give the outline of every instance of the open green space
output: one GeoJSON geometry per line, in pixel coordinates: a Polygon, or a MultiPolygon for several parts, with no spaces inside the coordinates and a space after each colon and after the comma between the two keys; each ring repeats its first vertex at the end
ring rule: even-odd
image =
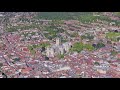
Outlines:
{"type": "Polygon", "coordinates": [[[88,15],[93,13],[91,12],[39,12],[36,18],[38,19],[42,19],[55,20],[74,20],[81,15],[86,15],[87,14],[88,15]]]}
{"type": "Polygon", "coordinates": [[[56,56],[60,59],[64,58],[65,55],[63,54],[59,54],[56,56]]]}
{"type": "Polygon", "coordinates": [[[87,34],[81,35],[81,39],[87,39],[91,40],[94,39],[94,36],[89,34],[90,33],[85,33],[87,34]]]}
{"type": "Polygon", "coordinates": [[[48,33],[44,33],[45,37],[51,40],[55,38],[56,38],[59,33],[63,33],[65,31],[62,29],[58,29],[56,26],[52,25],[54,26],[48,26],[43,30],[47,32],[48,33]]]}
{"type": "Polygon", "coordinates": [[[110,32],[106,33],[106,38],[107,38],[113,41],[117,41],[117,37],[120,37],[120,33],[118,32],[110,32]]]}
{"type": "Polygon", "coordinates": [[[51,44],[47,43],[41,43],[43,44],[34,45],[36,44],[30,45],[29,44],[28,48],[32,54],[35,54],[35,49],[38,48],[47,47],[51,44]]]}
{"type": "Polygon", "coordinates": [[[39,30],[40,26],[36,24],[32,24],[30,25],[26,25],[14,26],[7,28],[6,31],[10,32],[14,32],[20,30],[18,29],[23,30],[27,30],[37,28],[38,28],[39,30]]]}
{"type": "Polygon", "coordinates": [[[78,42],[74,44],[70,50],[70,51],[74,52],[75,51],[79,53],[80,52],[85,49],[89,50],[90,51],[94,50],[95,48],[90,44],[84,44],[80,42],[78,42]]]}

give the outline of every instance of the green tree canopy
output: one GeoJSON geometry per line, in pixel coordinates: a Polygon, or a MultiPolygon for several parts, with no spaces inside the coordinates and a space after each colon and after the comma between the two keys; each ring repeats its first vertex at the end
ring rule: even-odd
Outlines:
{"type": "Polygon", "coordinates": [[[95,37],[94,36],[87,33],[85,35],[81,35],[81,39],[87,39],[91,40],[95,37]]]}
{"type": "Polygon", "coordinates": [[[99,42],[96,47],[98,49],[104,47],[106,47],[104,46],[106,45],[101,42],[99,42]]]}

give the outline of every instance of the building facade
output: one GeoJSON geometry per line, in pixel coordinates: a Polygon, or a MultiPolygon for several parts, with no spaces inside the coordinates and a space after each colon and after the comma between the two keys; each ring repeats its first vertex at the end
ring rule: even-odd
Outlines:
{"type": "Polygon", "coordinates": [[[49,57],[53,57],[58,54],[63,54],[69,52],[70,47],[71,49],[72,44],[69,42],[68,42],[61,44],[61,40],[58,38],[56,38],[56,44],[52,46],[47,48],[46,51],[46,56],[49,57]]]}

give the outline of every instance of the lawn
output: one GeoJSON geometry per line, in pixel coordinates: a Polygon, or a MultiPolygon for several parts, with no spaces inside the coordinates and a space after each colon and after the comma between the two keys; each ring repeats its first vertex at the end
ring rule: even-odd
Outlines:
{"type": "Polygon", "coordinates": [[[47,47],[51,44],[47,43],[41,43],[43,44],[34,45],[36,44],[32,45],[29,45],[28,48],[33,55],[35,54],[35,49],[38,48],[47,47]]]}
{"type": "Polygon", "coordinates": [[[120,37],[120,33],[114,32],[108,32],[110,33],[106,33],[106,38],[110,39],[114,41],[116,40],[119,35],[120,37]]]}
{"type": "Polygon", "coordinates": [[[94,47],[90,44],[85,44],[78,42],[77,43],[76,42],[70,50],[70,51],[74,52],[75,51],[79,53],[80,52],[84,49],[86,49],[90,51],[94,50],[94,47]]]}

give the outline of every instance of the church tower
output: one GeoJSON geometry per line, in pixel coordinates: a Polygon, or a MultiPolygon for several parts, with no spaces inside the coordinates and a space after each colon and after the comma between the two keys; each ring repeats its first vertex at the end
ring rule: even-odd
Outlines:
{"type": "Polygon", "coordinates": [[[46,54],[48,58],[50,55],[50,50],[47,46],[46,54]]]}
{"type": "Polygon", "coordinates": [[[56,38],[56,44],[58,47],[61,43],[61,42],[60,38],[56,38]]]}

